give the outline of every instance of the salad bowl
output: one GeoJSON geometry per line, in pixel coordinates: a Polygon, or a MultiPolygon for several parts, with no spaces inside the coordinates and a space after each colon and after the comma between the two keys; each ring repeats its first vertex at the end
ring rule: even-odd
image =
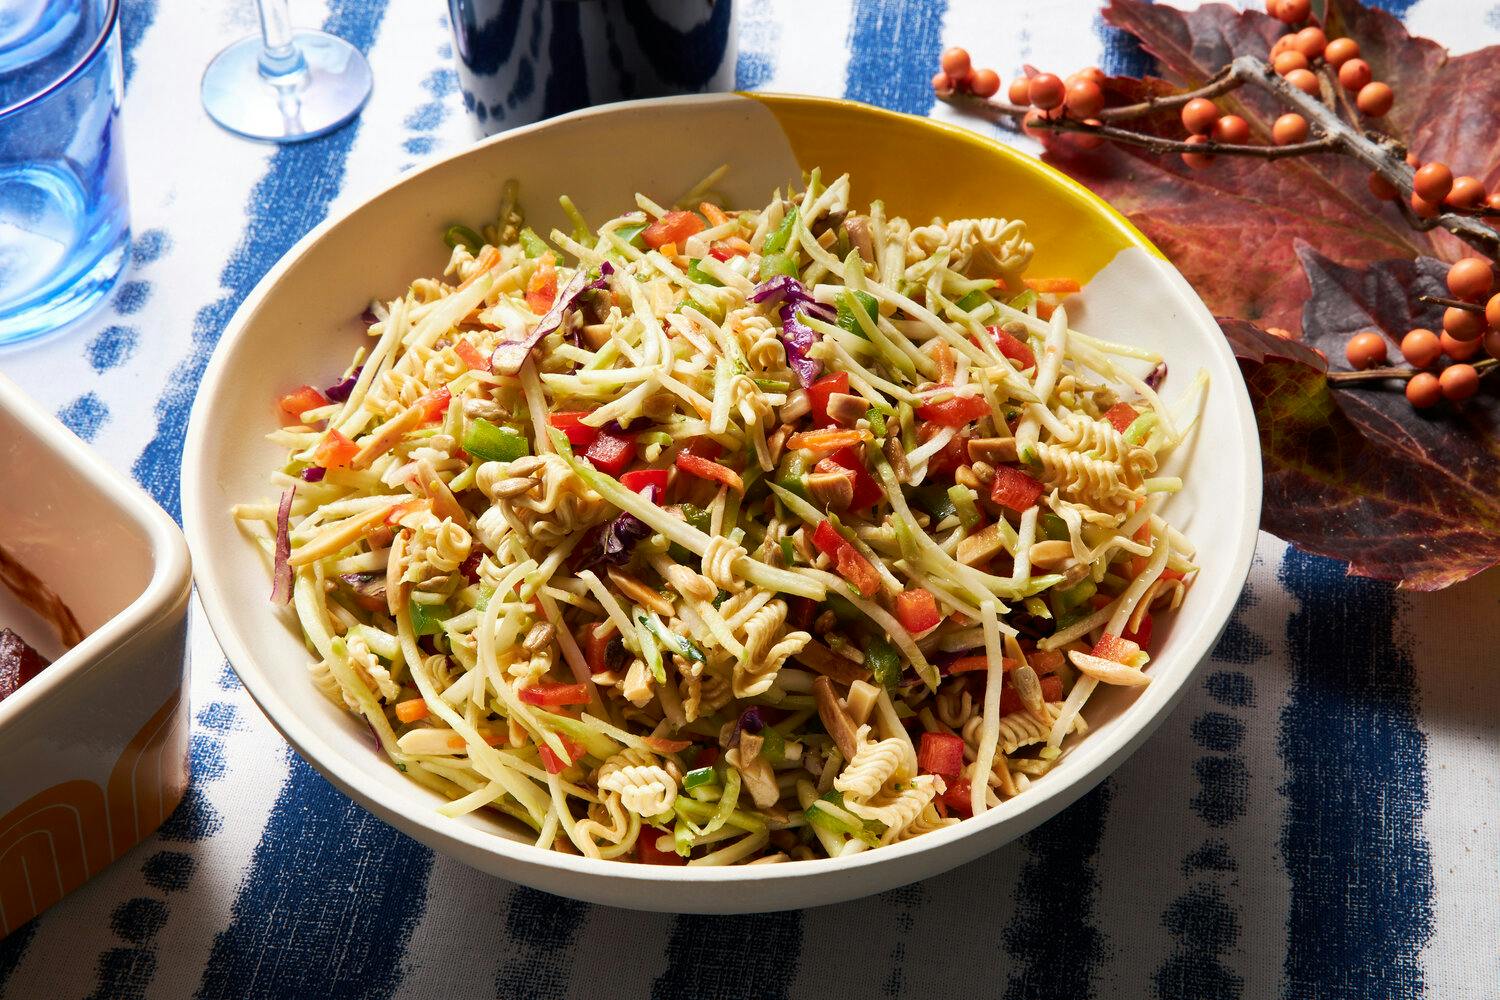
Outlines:
{"type": "Polygon", "coordinates": [[[312,231],[265,276],[228,325],[205,375],[189,427],[183,475],[184,524],[197,558],[197,582],[208,620],[249,692],[288,741],[338,787],[391,825],[475,868],[557,894],[621,907],[684,912],[750,912],[827,904],[909,883],[977,858],[1040,824],[1092,788],[1133,752],[1169,713],[1228,620],[1249,569],[1260,511],[1260,457],[1251,407],[1231,354],[1209,312],[1182,277],[1124,217],[1073,181],[1031,157],[959,128],[840,100],[739,94],[650,100],[596,108],[500,135],[403,176],[350,211],[312,231]],[[291,387],[342,370],[366,329],[360,317],[371,299],[399,295],[414,275],[440,273],[448,255],[440,236],[454,222],[478,225],[494,215],[505,179],[517,178],[530,224],[540,231],[568,226],[555,198],[566,193],[586,217],[603,218],[632,206],[635,191],[668,202],[721,165],[730,167],[717,186],[733,204],[756,204],[813,168],[853,175],[853,204],[882,198],[889,212],[913,218],[995,216],[1025,219],[1034,245],[1036,273],[1073,277],[1084,289],[1067,303],[1071,325],[1080,331],[1155,350],[1171,361],[1166,391],[1175,394],[1202,370],[1211,384],[1197,430],[1166,467],[1188,484],[1166,511],[1197,548],[1201,572],[1179,611],[1158,626],[1148,687],[1101,689],[1084,710],[1090,732],[1027,791],[978,817],[904,842],[840,858],[742,867],[661,867],[590,859],[537,848],[499,817],[443,817],[438,796],[410,781],[373,748],[367,728],[321,695],[307,676],[308,655],[293,620],[271,602],[267,557],[234,525],[232,505],[268,496],[267,472],[282,465],[282,451],[264,436],[278,426],[275,399],[291,387]]]}

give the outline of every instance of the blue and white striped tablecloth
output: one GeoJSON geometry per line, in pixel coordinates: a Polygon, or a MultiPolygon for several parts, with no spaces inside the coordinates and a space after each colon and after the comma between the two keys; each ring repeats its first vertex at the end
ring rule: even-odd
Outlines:
{"type": "MultiPolygon", "coordinates": [[[[1438,595],[1407,597],[1263,537],[1249,587],[1213,661],[1159,734],[1096,791],[1026,838],[951,874],[863,901],[801,912],[725,918],[628,913],[560,899],[477,874],[397,833],[342,796],[289,750],[246,696],[199,616],[192,639],[193,783],[187,799],[162,830],[64,902],[0,943],[0,995],[16,998],[460,997],[859,998],[877,997],[1494,998],[1500,993],[1500,679],[1494,652],[1500,573],[1438,595]]],[[[443,4],[430,0],[294,0],[293,17],[343,35],[370,53],[377,87],[360,123],[319,141],[278,149],[239,141],[213,127],[196,100],[201,69],[226,42],[256,30],[252,3],[125,0],[126,121],[135,259],[106,310],[81,328],[0,356],[1,368],[176,514],[181,443],[197,381],[227,319],[258,279],[308,229],[427,156],[467,143],[443,4]]],[[[928,82],[941,47],[960,42],[1008,79],[1024,61],[1064,72],[1089,64],[1142,70],[1143,54],[1103,25],[1096,0],[741,0],[741,86],[847,96],[910,112],[935,113],[928,82]]],[[[1500,6],[1492,0],[1383,0],[1414,29],[1463,51],[1500,40],[1500,6]]]]}

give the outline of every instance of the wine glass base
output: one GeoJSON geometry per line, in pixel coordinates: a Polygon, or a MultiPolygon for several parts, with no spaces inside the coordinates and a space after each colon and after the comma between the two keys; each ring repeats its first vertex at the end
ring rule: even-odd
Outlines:
{"type": "Polygon", "coordinates": [[[372,85],[371,69],[360,51],[341,38],[316,30],[295,30],[292,39],[305,64],[303,68],[280,77],[263,75],[260,58],[264,48],[260,36],[243,39],[220,52],[204,71],[201,88],[202,103],[209,114],[223,128],[247,138],[275,142],[293,142],[311,139],[331,132],[354,118],[368,99],[372,85]]]}

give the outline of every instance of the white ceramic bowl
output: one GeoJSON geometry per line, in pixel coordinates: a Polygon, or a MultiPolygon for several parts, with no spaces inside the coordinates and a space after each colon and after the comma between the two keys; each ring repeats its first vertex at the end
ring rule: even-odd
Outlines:
{"type": "Polygon", "coordinates": [[[1260,458],[1251,408],[1233,359],[1212,317],[1180,275],[1115,211],[1073,182],[1035,160],[963,130],[842,101],[751,95],[723,95],[636,102],[585,111],[496,137],[404,176],[353,210],[308,234],[262,281],[230,321],[205,376],[189,429],[183,478],[184,524],[198,560],[197,585],[210,622],[249,692],[290,742],[335,784],[396,828],[481,870],[566,896],[631,908],[693,912],[747,912],[824,904],[873,893],[955,867],[1024,833],[1078,798],[1127,757],[1160,724],[1227,621],[1250,566],[1259,511],[1260,458]],[[590,860],[535,848],[495,819],[441,817],[434,795],[406,779],[372,749],[366,727],[318,694],[306,676],[307,653],[293,627],[269,604],[267,564],[228,516],[232,503],[268,497],[267,473],[284,459],[262,436],[277,425],[273,399],[291,386],[336,377],[361,339],[360,314],[371,297],[398,295],[413,277],[440,272],[448,253],[438,237],[454,221],[482,221],[495,211],[501,182],[515,176],[535,228],[566,227],[554,199],[567,192],[588,218],[603,219],[630,205],[637,189],[668,200],[725,162],[732,170],[720,187],[737,204],[758,204],[805,168],[853,172],[855,205],[880,196],[892,212],[919,218],[998,214],[1026,218],[1039,251],[1031,272],[1088,281],[1069,309],[1075,328],[1154,348],[1171,359],[1167,392],[1179,392],[1201,367],[1213,385],[1195,442],[1176,461],[1191,462],[1185,491],[1169,505],[1169,517],[1198,545],[1202,572],[1181,610],[1157,634],[1149,687],[1100,689],[1086,709],[1092,731],[1034,788],[982,817],[897,845],[838,859],[738,868],[659,867],[590,860]]]}
{"type": "Polygon", "coordinates": [[[184,647],[191,580],[186,544],[176,525],[136,486],[113,469],[0,375],[0,475],[8,487],[0,491],[0,545],[69,605],[86,637],[67,650],[45,622],[0,588],[0,625],[9,625],[54,663],[0,704],[0,938],[52,904],[155,830],[182,798],[188,781],[188,709],[184,647]]]}

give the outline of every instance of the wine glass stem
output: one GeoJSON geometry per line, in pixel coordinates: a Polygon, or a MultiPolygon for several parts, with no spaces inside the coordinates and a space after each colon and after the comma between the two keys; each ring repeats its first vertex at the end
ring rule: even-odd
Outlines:
{"type": "Polygon", "coordinates": [[[257,0],[263,41],[263,48],[259,61],[262,74],[269,78],[283,78],[305,70],[304,59],[294,43],[293,34],[287,0],[257,0]]]}

